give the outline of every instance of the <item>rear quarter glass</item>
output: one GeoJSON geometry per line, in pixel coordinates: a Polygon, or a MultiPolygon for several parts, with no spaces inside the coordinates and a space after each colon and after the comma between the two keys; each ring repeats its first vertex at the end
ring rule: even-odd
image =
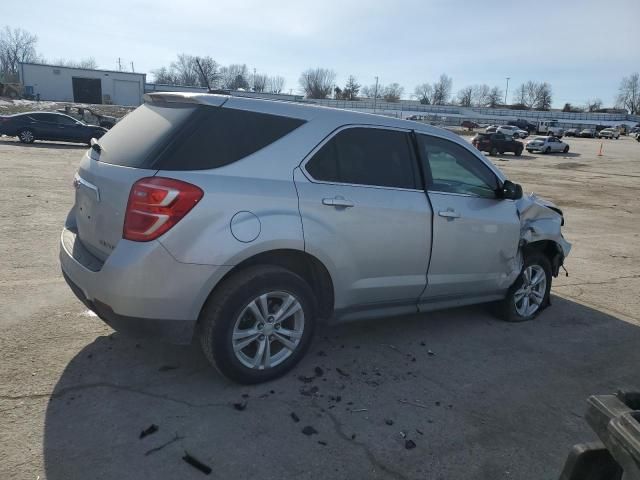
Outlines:
{"type": "Polygon", "coordinates": [[[105,150],[98,160],[108,163],[130,167],[169,170],[198,170],[215,168],[235,162],[273,143],[305,122],[299,119],[220,107],[187,105],[167,107],[145,104],[124,118],[99,142],[105,150]],[[135,145],[133,149],[127,148],[129,144],[135,145]]]}

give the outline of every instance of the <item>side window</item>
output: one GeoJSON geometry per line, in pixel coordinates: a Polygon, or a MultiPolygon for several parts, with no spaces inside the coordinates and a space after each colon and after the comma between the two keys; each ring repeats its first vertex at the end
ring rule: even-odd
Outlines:
{"type": "Polygon", "coordinates": [[[58,124],[63,125],[72,125],[76,123],[74,119],[61,115],[55,115],[54,119],[58,124]]]}
{"type": "Polygon", "coordinates": [[[431,181],[428,190],[449,193],[466,194],[488,198],[495,198],[498,185],[498,180],[491,170],[469,151],[465,148],[451,141],[425,135],[418,135],[419,145],[425,165],[425,171],[430,171],[431,181]]]}
{"type": "Polygon", "coordinates": [[[306,169],[313,178],[320,181],[375,186],[413,189],[417,187],[414,155],[409,135],[403,132],[376,128],[348,128],[338,133],[322,147],[306,165],[306,169]]]}

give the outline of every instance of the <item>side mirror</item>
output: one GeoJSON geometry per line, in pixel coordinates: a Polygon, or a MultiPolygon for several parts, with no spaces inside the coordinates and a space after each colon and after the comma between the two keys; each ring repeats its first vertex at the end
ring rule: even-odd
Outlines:
{"type": "Polygon", "coordinates": [[[517,200],[523,197],[523,190],[521,185],[514,183],[509,180],[505,180],[502,186],[502,198],[507,199],[517,200]]]}

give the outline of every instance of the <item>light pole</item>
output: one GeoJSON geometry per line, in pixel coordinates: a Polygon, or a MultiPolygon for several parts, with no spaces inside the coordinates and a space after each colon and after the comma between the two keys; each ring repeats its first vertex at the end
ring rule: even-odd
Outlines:
{"type": "Polygon", "coordinates": [[[379,76],[375,76],[376,84],[375,83],[374,100],[374,112],[375,114],[377,103],[378,83],[379,78],[377,77],[379,76]]]}
{"type": "Polygon", "coordinates": [[[508,89],[510,77],[506,77],[506,82],[505,99],[504,103],[506,106],[507,102],[508,89]]]}

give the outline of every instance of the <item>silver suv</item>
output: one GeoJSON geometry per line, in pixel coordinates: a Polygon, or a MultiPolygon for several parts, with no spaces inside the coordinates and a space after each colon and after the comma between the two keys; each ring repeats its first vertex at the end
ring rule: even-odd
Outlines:
{"type": "Polygon", "coordinates": [[[496,300],[508,321],[530,320],[548,304],[550,287],[571,247],[561,236],[562,212],[556,207],[533,196],[526,196],[480,153],[455,134],[429,125],[362,113],[260,99],[198,94],[152,94],[86,152],[74,180],[76,199],[61,236],[60,258],[63,274],[77,296],[115,330],[187,344],[197,335],[207,358],[226,376],[248,384],[275,378],[293,367],[304,356],[319,322],[385,317],[496,300]]]}

